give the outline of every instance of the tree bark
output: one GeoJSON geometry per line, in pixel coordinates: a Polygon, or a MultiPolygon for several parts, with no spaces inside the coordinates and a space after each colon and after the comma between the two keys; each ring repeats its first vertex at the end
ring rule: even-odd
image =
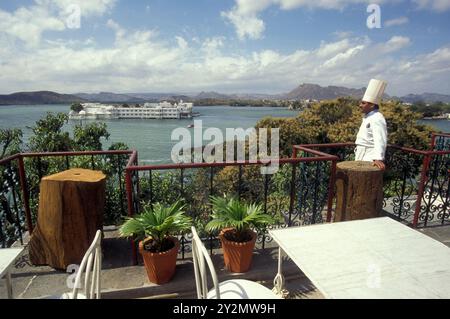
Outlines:
{"type": "Polygon", "coordinates": [[[383,200],[383,171],[374,166],[372,162],[354,161],[342,162],[337,164],[336,187],[336,212],[334,220],[336,222],[350,220],[356,220],[379,217],[381,213],[383,200]]]}
{"type": "Polygon", "coordinates": [[[65,269],[71,264],[80,264],[85,253],[95,236],[96,230],[102,229],[105,198],[106,177],[102,172],[83,169],[72,169],[60,173],[45,177],[41,181],[40,186],[39,207],[37,224],[30,239],[29,247],[30,261],[36,265],[48,265],[57,269],[65,269]]]}

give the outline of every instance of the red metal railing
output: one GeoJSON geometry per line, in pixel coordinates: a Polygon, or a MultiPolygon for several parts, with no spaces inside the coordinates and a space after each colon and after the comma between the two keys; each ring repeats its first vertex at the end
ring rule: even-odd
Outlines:
{"type": "MultiPolygon", "coordinates": [[[[178,170],[183,171],[189,169],[195,169],[235,167],[241,168],[251,166],[264,166],[268,165],[267,161],[245,161],[225,162],[203,163],[186,163],[174,164],[152,165],[141,166],[133,165],[136,161],[137,154],[133,154],[130,158],[129,162],[126,168],[126,179],[129,216],[134,215],[136,205],[133,196],[133,174],[137,177],[139,172],[163,171],[178,170]]],[[[294,153],[300,150],[313,156],[297,158],[284,158],[271,160],[271,164],[283,165],[288,164],[293,165],[293,180],[295,184],[295,169],[297,164],[301,163],[324,162],[331,162],[332,172],[333,177],[335,173],[336,163],[339,157],[328,154],[303,146],[299,146],[294,149],[294,153]]],[[[333,187],[329,187],[327,217],[327,221],[331,220],[332,209],[333,187]]],[[[289,211],[293,210],[295,191],[294,185],[291,184],[290,206],[289,211]]],[[[137,263],[136,243],[132,243],[133,257],[135,263],[137,263]]],[[[330,179],[330,186],[334,183],[334,179],[330,179]]]]}
{"type": "Polygon", "coordinates": [[[30,203],[30,195],[27,174],[25,170],[24,159],[31,158],[37,158],[39,159],[53,157],[66,157],[66,159],[73,157],[82,156],[119,155],[131,155],[135,153],[135,151],[125,150],[118,150],[114,151],[106,151],[64,152],[42,153],[24,153],[16,154],[0,160],[0,166],[10,166],[16,164],[18,170],[21,194],[23,209],[25,213],[25,219],[27,230],[31,234],[34,228],[30,203]]]}
{"type": "MultiPolygon", "coordinates": [[[[433,133],[431,139],[430,150],[419,150],[411,148],[394,145],[388,145],[388,148],[396,150],[406,154],[413,154],[423,156],[422,167],[421,165],[419,184],[417,194],[417,199],[415,205],[414,216],[412,222],[412,227],[416,228],[419,223],[419,219],[422,209],[422,202],[424,197],[426,185],[429,180],[429,172],[433,157],[441,156],[442,157],[450,155],[450,150],[435,150],[438,138],[450,138],[450,133],[433,133]]],[[[315,144],[302,145],[300,147],[305,147],[320,149],[340,149],[350,147],[354,147],[355,143],[332,143],[328,144],[315,144]]],[[[299,149],[300,146],[294,146],[294,150],[299,149]]],[[[424,225],[426,226],[427,222],[427,218],[425,218],[424,225]]],[[[444,212],[445,217],[446,212],[444,212]]],[[[449,175],[450,177],[450,170],[449,175]]]]}
{"type": "MultiPolygon", "coordinates": [[[[138,152],[131,150],[123,151],[102,151],[80,152],[34,153],[22,153],[0,160],[0,165],[16,164],[18,173],[27,229],[31,233],[33,229],[32,213],[30,206],[29,187],[23,159],[30,158],[62,157],[109,155],[129,155],[128,161],[124,169],[125,189],[127,200],[127,216],[133,216],[138,208],[139,202],[139,173],[147,171],[162,171],[210,168],[241,167],[256,165],[263,166],[268,163],[264,161],[246,161],[227,163],[195,163],[152,165],[142,166],[138,165],[138,152]]],[[[330,162],[330,172],[328,188],[326,221],[331,222],[334,196],[334,186],[336,175],[336,165],[339,160],[345,158],[320,151],[324,149],[338,151],[347,149],[349,155],[355,143],[335,143],[331,144],[319,144],[297,145],[293,147],[293,158],[281,158],[271,162],[280,165],[287,164],[292,166],[294,177],[297,164],[303,163],[330,162]],[[299,157],[300,153],[307,156],[299,157]]],[[[450,133],[433,134],[431,139],[430,150],[420,150],[404,147],[389,145],[390,149],[407,154],[411,154],[423,157],[418,186],[416,203],[412,223],[413,228],[418,226],[422,207],[422,202],[430,177],[430,171],[438,158],[443,158],[450,155],[450,150],[435,150],[439,138],[450,138],[450,133]]],[[[295,195],[291,196],[295,191],[295,176],[291,186],[290,210],[292,210],[295,195]]],[[[133,260],[137,260],[136,246],[133,242],[133,260]]]]}

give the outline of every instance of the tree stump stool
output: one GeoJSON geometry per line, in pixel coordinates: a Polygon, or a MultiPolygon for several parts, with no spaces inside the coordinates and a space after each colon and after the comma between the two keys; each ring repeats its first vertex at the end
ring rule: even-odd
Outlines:
{"type": "Polygon", "coordinates": [[[381,212],[383,200],[383,171],[374,166],[372,162],[358,161],[349,161],[337,163],[336,182],[336,212],[334,220],[336,222],[351,220],[358,220],[379,217],[381,212]]]}
{"type": "Polygon", "coordinates": [[[37,223],[29,242],[29,251],[30,261],[35,265],[48,265],[56,269],[65,269],[71,264],[80,264],[85,253],[95,236],[96,230],[102,229],[105,198],[106,177],[102,172],[83,169],[72,169],[42,178],[40,185],[39,207],[37,223]]]}

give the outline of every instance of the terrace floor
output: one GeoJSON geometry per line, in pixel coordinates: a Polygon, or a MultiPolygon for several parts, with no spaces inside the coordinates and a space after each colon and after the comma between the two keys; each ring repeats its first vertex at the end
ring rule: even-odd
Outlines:
{"type": "MultiPolygon", "coordinates": [[[[117,238],[117,229],[113,227],[105,227],[104,232],[105,237],[102,243],[103,249],[102,286],[102,298],[110,299],[125,298],[196,298],[194,274],[192,260],[187,253],[185,259],[178,261],[176,273],[171,282],[163,285],[152,284],[148,280],[143,265],[131,266],[131,252],[129,243],[122,239],[117,238]]],[[[14,298],[40,298],[52,295],[58,295],[71,290],[67,287],[68,273],[61,271],[57,271],[49,267],[34,267],[29,262],[26,248],[12,271],[13,290],[14,298]]],[[[273,288],[273,279],[277,272],[278,248],[269,247],[255,251],[252,267],[250,271],[244,274],[233,274],[224,269],[222,256],[219,250],[215,250],[212,255],[220,281],[232,278],[243,278],[259,282],[268,287],[273,288]]],[[[291,260],[286,259],[283,263],[283,271],[286,281],[286,287],[291,293],[289,298],[302,299],[323,299],[322,295],[291,260]]],[[[418,230],[450,247],[450,226],[419,229],[418,230]]],[[[0,298],[6,298],[5,280],[0,280],[0,298]]]]}

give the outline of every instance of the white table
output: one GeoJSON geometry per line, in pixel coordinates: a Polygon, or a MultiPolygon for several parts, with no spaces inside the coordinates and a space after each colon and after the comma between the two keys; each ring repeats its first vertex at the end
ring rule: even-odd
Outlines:
{"type": "Polygon", "coordinates": [[[7,293],[8,298],[11,299],[13,295],[12,291],[12,287],[11,274],[10,270],[16,260],[22,252],[24,248],[7,248],[3,249],[0,249],[0,278],[5,277],[6,281],[7,293]]]}
{"type": "Polygon", "coordinates": [[[280,247],[277,276],[274,281],[277,292],[281,293],[284,286],[284,279],[282,273],[282,253],[287,254],[326,298],[384,298],[388,299],[399,298],[450,298],[450,248],[427,236],[387,217],[371,219],[273,230],[268,232],[280,247]]]}

